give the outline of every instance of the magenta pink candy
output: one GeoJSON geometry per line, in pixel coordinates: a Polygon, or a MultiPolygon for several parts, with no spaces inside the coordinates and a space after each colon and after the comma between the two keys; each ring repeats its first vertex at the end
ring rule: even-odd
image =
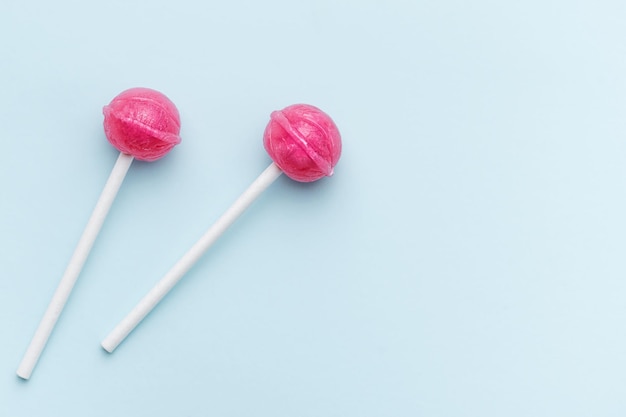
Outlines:
{"type": "Polygon", "coordinates": [[[273,112],[264,133],[264,145],[267,152],[279,168],[290,178],[302,182],[311,182],[333,174],[333,170],[340,157],[342,147],[340,134],[333,120],[325,113],[316,107],[305,104],[296,104],[287,107],[282,110],[273,112]]]}
{"type": "Polygon", "coordinates": [[[182,140],[179,135],[180,129],[180,117],[177,108],[166,96],[159,92],[148,88],[132,88],[121,93],[112,100],[110,104],[103,108],[105,134],[110,143],[121,152],[131,155],[139,160],[148,161],[154,161],[164,156],[176,145],[182,140]]]}

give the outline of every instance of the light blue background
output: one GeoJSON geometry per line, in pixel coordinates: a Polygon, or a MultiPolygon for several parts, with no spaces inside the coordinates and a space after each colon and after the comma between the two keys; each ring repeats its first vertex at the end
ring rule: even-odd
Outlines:
{"type": "Polygon", "coordinates": [[[0,416],[39,416],[429,416],[625,416],[626,410],[626,5],[623,0],[439,1],[403,0],[218,1],[24,1],[4,0],[0,5],[0,130],[2,147],[0,225],[0,416]],[[270,111],[298,102],[314,103],[332,115],[343,133],[344,153],[333,178],[305,186],[281,177],[248,211],[114,354],[105,354],[98,343],[269,162],[260,139],[270,111]],[[71,254],[117,155],[103,135],[101,107],[120,91],[133,86],[153,87],[167,94],[181,111],[183,143],[159,163],[134,163],[62,317],[30,382],[19,381],[14,372],[71,254]]]}

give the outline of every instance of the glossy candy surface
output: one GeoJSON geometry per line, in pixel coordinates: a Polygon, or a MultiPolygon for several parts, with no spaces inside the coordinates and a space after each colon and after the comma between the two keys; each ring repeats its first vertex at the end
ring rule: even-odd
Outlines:
{"type": "Polygon", "coordinates": [[[139,160],[148,161],[154,161],[163,157],[176,145],[182,140],[179,135],[180,129],[180,117],[177,108],[166,96],[159,92],[148,88],[132,88],[121,93],[112,100],[110,104],[103,108],[105,134],[110,143],[121,152],[131,155],[139,160]]]}
{"type": "Polygon", "coordinates": [[[264,133],[264,145],[267,152],[279,168],[292,179],[302,182],[311,182],[333,174],[333,170],[340,157],[342,147],[340,134],[333,120],[325,113],[316,107],[305,104],[296,104],[287,107],[282,110],[273,112],[264,133]]]}

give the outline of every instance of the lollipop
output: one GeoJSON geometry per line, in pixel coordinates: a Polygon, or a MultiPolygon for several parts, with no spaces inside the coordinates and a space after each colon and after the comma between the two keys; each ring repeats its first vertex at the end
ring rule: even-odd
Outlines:
{"type": "Polygon", "coordinates": [[[115,164],[63,276],[24,356],[17,371],[17,375],[25,380],[29,378],[62,311],[126,174],[134,158],[146,161],[154,161],[166,155],[173,147],[179,143],[180,119],[178,111],[173,103],[161,93],[147,88],[135,88],[123,92],[113,99],[109,105],[104,107],[104,128],[107,140],[121,152],[115,164]]]}
{"type": "Polygon", "coordinates": [[[303,104],[297,104],[272,113],[264,134],[264,146],[273,161],[235,202],[206,232],[195,244],[112,331],[102,342],[102,347],[109,352],[113,351],[176,284],[233,222],[237,219],[254,200],[284,172],[288,177],[301,182],[310,182],[333,174],[333,168],[337,163],[341,153],[341,140],[339,132],[331,118],[316,107],[303,104]]]}

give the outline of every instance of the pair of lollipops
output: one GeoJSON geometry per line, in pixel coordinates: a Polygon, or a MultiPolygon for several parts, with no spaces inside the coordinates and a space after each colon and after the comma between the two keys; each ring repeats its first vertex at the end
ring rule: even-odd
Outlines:
{"type": "MultiPolygon", "coordinates": [[[[131,312],[124,318],[102,342],[102,348],[111,353],[176,284],[222,234],[264,190],[284,172],[288,177],[301,182],[311,182],[332,174],[341,153],[341,139],[338,129],[330,117],[316,107],[304,104],[296,104],[272,113],[264,134],[264,146],[273,161],[261,174],[154,287],[145,295],[131,312]]],[[[25,380],[29,378],[63,309],[133,159],[153,161],[162,157],[180,142],[180,117],[175,105],[164,95],[154,90],[142,88],[135,88],[123,92],[114,98],[109,105],[104,107],[104,128],[107,139],[121,152],[118,158],[61,280],[24,356],[16,374],[25,380]]]]}

